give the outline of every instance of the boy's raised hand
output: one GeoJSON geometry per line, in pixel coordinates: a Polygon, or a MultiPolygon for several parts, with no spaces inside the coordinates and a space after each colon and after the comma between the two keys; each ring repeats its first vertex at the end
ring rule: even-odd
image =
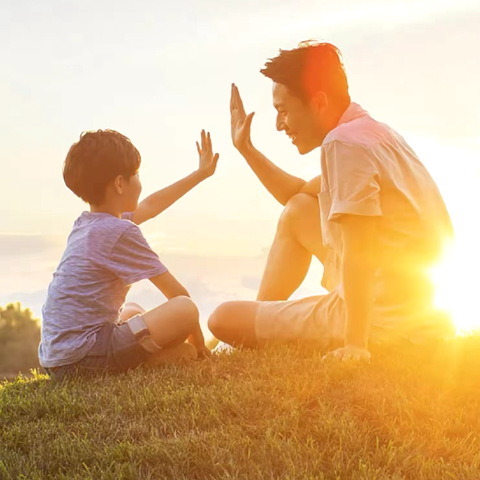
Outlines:
{"type": "Polygon", "coordinates": [[[196,142],[198,154],[199,154],[199,166],[198,171],[201,172],[203,177],[207,178],[213,175],[216,169],[217,164],[219,157],[219,153],[213,154],[212,143],[210,133],[206,133],[202,129],[201,136],[201,148],[198,142],[196,142]]]}

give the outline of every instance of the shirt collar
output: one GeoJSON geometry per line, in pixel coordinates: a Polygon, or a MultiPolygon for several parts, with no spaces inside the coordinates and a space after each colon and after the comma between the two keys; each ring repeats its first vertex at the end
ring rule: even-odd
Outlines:
{"type": "Polygon", "coordinates": [[[341,117],[338,123],[337,127],[345,123],[347,123],[357,119],[368,115],[368,112],[365,110],[358,104],[352,101],[341,117]]]}

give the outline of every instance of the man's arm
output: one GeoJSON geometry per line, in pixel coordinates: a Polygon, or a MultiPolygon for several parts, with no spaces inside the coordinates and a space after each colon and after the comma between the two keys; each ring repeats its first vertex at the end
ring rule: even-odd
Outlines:
{"type": "Polygon", "coordinates": [[[220,154],[213,154],[213,151],[210,133],[206,134],[203,130],[201,136],[201,148],[197,142],[197,149],[199,156],[199,167],[196,171],[179,181],[149,196],[139,204],[137,209],[134,213],[133,222],[138,225],[158,215],[173,204],[201,182],[212,175],[215,171],[220,154]]]}
{"type": "Polygon", "coordinates": [[[299,193],[302,188],[306,183],[304,180],[289,174],[277,166],[266,157],[253,146],[250,135],[251,125],[254,113],[250,113],[247,117],[237,86],[232,85],[230,108],[231,116],[231,131],[233,144],[246,160],[248,164],[265,187],[274,197],[278,201],[284,206],[295,194],[299,193]]]}
{"type": "Polygon", "coordinates": [[[370,360],[370,355],[368,348],[369,330],[370,326],[374,295],[374,276],[377,263],[375,254],[376,240],[377,217],[369,216],[345,215],[339,220],[341,228],[343,241],[342,270],[342,279],[346,312],[346,324],[344,346],[332,352],[326,356],[343,359],[370,360]]]}
{"type": "Polygon", "coordinates": [[[275,199],[281,204],[285,206],[288,201],[301,190],[306,183],[304,180],[289,174],[277,166],[272,162],[253,146],[251,142],[239,151],[260,181],[275,199]]]}
{"type": "Polygon", "coordinates": [[[318,176],[305,183],[300,190],[299,193],[305,193],[317,197],[321,190],[321,176],[318,176]]]}
{"type": "MultiPolygon", "coordinates": [[[[178,296],[184,296],[191,297],[186,289],[169,271],[156,277],[151,278],[150,280],[165,296],[169,300],[178,296]]],[[[209,354],[203,350],[209,350],[205,347],[203,334],[199,322],[194,332],[188,337],[188,342],[195,346],[201,353],[209,354]]]]}
{"type": "Polygon", "coordinates": [[[346,313],[345,347],[351,346],[367,349],[371,315],[373,306],[375,262],[375,244],[377,217],[346,215],[340,222],[343,240],[342,275],[346,313]]]}

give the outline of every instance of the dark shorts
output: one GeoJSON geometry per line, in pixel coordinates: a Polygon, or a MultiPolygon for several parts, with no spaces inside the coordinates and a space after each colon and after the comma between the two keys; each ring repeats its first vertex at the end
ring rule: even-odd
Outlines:
{"type": "Polygon", "coordinates": [[[120,373],[139,366],[144,363],[150,355],[138,342],[127,323],[120,324],[112,323],[105,324],[97,334],[96,342],[84,358],[74,364],[44,369],[53,378],[60,380],[66,377],[97,375],[103,373],[120,373]]]}

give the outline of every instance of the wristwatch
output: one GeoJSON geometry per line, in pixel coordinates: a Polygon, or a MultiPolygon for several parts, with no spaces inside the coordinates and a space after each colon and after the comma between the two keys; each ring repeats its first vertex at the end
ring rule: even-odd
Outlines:
{"type": "Polygon", "coordinates": [[[128,320],[127,323],[138,342],[142,347],[150,353],[156,353],[163,349],[155,343],[151,337],[147,326],[142,316],[143,315],[138,314],[128,320]]]}

